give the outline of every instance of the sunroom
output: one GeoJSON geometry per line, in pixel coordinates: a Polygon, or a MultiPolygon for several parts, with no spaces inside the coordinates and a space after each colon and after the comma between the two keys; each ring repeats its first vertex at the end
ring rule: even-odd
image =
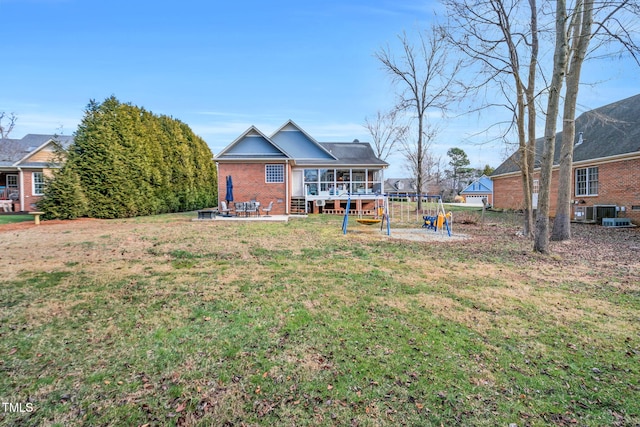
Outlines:
{"type": "Polygon", "coordinates": [[[305,211],[311,213],[344,213],[350,200],[349,210],[354,212],[371,213],[375,207],[376,201],[380,196],[384,179],[383,169],[379,168],[358,168],[314,168],[294,169],[294,183],[297,177],[303,177],[302,187],[303,194],[298,193],[293,197],[304,197],[305,211]]]}

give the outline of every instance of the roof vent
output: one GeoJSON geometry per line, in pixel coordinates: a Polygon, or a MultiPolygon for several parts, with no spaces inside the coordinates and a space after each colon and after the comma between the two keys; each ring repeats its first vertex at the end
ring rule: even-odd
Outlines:
{"type": "Polygon", "coordinates": [[[355,139],[354,138],[353,143],[359,143],[361,142],[357,139],[355,139]]]}

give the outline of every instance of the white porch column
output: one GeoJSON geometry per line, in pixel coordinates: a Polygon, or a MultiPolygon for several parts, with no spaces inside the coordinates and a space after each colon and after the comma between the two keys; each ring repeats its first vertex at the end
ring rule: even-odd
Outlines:
{"type": "Polygon", "coordinates": [[[24,187],[24,171],[19,167],[18,166],[19,178],[19,193],[20,211],[24,211],[25,201],[25,191],[26,191],[24,187]]]}

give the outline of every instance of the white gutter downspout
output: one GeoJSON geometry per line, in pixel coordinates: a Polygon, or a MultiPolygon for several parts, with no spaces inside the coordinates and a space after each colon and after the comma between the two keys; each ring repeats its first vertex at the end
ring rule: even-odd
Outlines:
{"type": "Polygon", "coordinates": [[[19,195],[20,207],[20,211],[24,211],[24,202],[25,204],[24,197],[25,192],[24,185],[24,174],[23,170],[19,167],[17,167],[17,169],[19,173],[19,195]]]}
{"type": "Polygon", "coordinates": [[[289,192],[289,178],[290,172],[288,159],[285,160],[286,168],[285,189],[286,194],[285,201],[285,215],[289,215],[290,204],[291,200],[289,192]]]}
{"type": "Polygon", "coordinates": [[[218,203],[218,208],[221,208],[220,199],[221,201],[220,188],[220,183],[219,166],[219,162],[215,161],[216,171],[217,187],[216,192],[217,190],[217,198],[216,202],[218,203]]]}

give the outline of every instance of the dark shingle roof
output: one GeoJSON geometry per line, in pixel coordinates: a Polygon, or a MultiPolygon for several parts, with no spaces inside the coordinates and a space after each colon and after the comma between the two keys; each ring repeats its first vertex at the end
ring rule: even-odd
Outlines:
{"type": "MultiPolygon", "coordinates": [[[[574,162],[603,158],[636,152],[640,152],[640,94],[584,113],[576,119],[576,143],[581,132],[584,141],[574,147],[574,162]]],[[[518,165],[519,155],[517,151],[498,167],[491,176],[496,176],[521,170],[518,165]]],[[[554,164],[558,164],[562,139],[562,131],[556,135],[556,145],[554,155],[554,164]]],[[[536,168],[539,164],[543,146],[543,138],[538,138],[536,142],[536,168]]]]}
{"type": "Polygon", "coordinates": [[[350,143],[335,143],[321,142],[320,144],[336,158],[340,164],[357,165],[375,165],[384,166],[388,165],[385,161],[378,159],[369,143],[354,142],[350,143]]]}
{"type": "Polygon", "coordinates": [[[31,152],[40,147],[47,142],[51,140],[57,141],[63,148],[67,148],[73,141],[73,136],[63,136],[36,134],[29,134],[20,139],[0,139],[0,165],[9,166],[22,159],[31,152]]]}

